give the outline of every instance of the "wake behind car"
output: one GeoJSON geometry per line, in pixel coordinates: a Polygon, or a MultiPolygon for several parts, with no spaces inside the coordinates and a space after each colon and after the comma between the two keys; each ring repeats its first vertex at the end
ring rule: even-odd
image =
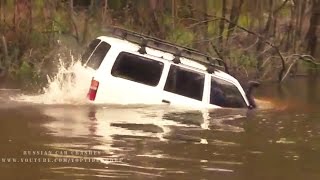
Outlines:
{"type": "Polygon", "coordinates": [[[220,59],[211,57],[196,50],[170,43],[163,40],[119,28],[112,28],[109,32],[107,36],[101,36],[91,42],[82,58],[82,62],[84,66],[93,70],[94,72],[87,97],[91,101],[95,103],[139,104],[160,104],[164,103],[173,105],[182,106],[206,108],[252,108],[256,106],[251,95],[251,87],[247,94],[241,86],[237,79],[228,74],[228,69],[225,63],[220,59]]]}

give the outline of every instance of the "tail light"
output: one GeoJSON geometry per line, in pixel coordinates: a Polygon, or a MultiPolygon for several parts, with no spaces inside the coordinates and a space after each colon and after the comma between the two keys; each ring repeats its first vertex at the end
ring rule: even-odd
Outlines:
{"type": "Polygon", "coordinates": [[[93,79],[92,79],[89,91],[87,96],[89,100],[94,101],[96,97],[97,91],[99,86],[99,82],[93,79]]]}

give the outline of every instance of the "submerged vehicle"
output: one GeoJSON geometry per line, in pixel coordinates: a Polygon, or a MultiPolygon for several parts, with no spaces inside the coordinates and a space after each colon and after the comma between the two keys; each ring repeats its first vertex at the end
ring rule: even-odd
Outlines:
{"type": "Polygon", "coordinates": [[[101,36],[91,42],[82,58],[82,63],[86,68],[90,68],[94,71],[90,87],[87,96],[89,100],[95,103],[146,104],[160,104],[165,103],[173,105],[206,108],[255,108],[255,103],[251,96],[252,88],[258,85],[254,82],[246,93],[238,81],[228,73],[228,69],[223,60],[211,57],[196,50],[171,43],[156,38],[119,28],[111,28],[108,36],[101,36]]]}

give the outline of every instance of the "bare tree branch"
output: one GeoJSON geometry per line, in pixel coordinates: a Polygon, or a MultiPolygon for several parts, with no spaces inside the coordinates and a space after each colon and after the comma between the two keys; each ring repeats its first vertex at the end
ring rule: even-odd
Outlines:
{"type": "Polygon", "coordinates": [[[298,59],[298,60],[302,60],[309,63],[313,64],[317,66],[320,66],[320,62],[316,62],[315,58],[314,57],[310,55],[293,54],[290,56],[295,57],[299,58],[298,59]]]}
{"type": "Polygon", "coordinates": [[[223,57],[216,46],[211,42],[210,41],[210,45],[211,45],[215,52],[218,56],[218,57],[224,61],[223,57]]]}
{"type": "Polygon", "coordinates": [[[287,70],[287,72],[286,72],[281,80],[282,83],[290,72],[292,68],[297,62],[299,60],[301,60],[312,64],[316,66],[320,66],[320,63],[318,62],[314,62],[316,61],[315,58],[310,55],[297,54],[293,54],[288,57],[289,58],[297,58],[293,60],[293,64],[292,62],[291,64],[287,70]]]}
{"type": "Polygon", "coordinates": [[[282,83],[284,80],[287,76],[291,70],[294,64],[296,64],[297,61],[295,59],[293,63],[291,63],[291,64],[287,70],[287,71],[284,75],[281,80],[282,83]]]}
{"type": "Polygon", "coordinates": [[[280,58],[282,67],[279,73],[278,77],[278,81],[280,82],[283,76],[283,74],[286,68],[285,60],[282,55],[278,47],[271,42],[267,40],[265,40],[263,36],[259,34],[241,26],[237,24],[235,24],[228,19],[222,17],[218,17],[213,15],[210,16],[215,17],[215,19],[213,20],[220,19],[226,21],[228,23],[233,23],[235,26],[236,27],[244,31],[257,37],[264,43],[270,46],[275,49],[276,52],[280,58]]]}
{"type": "Polygon", "coordinates": [[[264,67],[267,63],[269,61],[272,59],[280,58],[277,56],[269,56],[263,63],[261,66],[262,67],[264,67]]]}

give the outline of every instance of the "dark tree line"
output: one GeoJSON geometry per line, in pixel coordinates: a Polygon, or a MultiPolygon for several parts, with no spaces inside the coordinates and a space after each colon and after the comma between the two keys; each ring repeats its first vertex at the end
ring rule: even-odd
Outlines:
{"type": "Polygon", "coordinates": [[[257,1],[245,0],[115,0],[0,0],[0,66],[6,69],[7,74],[17,75],[24,68],[30,69],[52,66],[50,55],[57,46],[58,39],[67,44],[73,42],[72,47],[79,47],[84,46],[97,35],[103,34],[105,28],[112,26],[119,26],[162,38],[179,44],[195,48],[223,59],[231,68],[234,75],[240,75],[264,80],[269,79],[277,79],[282,82],[288,75],[303,72],[308,72],[307,69],[317,69],[319,64],[317,60],[320,56],[320,0],[261,0],[257,1]]]}

